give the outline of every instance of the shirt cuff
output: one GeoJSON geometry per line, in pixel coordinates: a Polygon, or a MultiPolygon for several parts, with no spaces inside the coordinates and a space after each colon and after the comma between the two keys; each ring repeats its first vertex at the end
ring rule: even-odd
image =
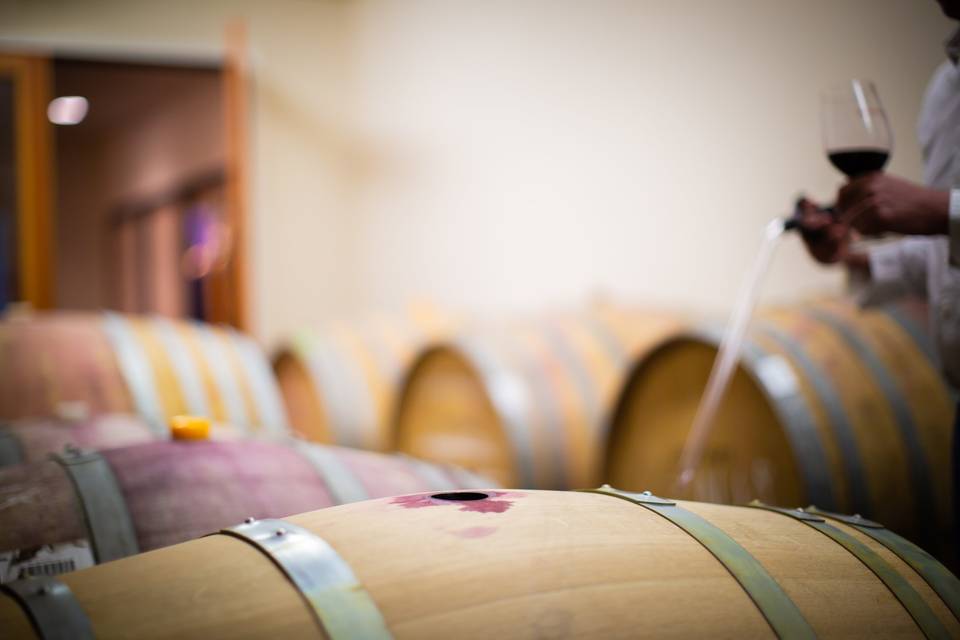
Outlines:
{"type": "Polygon", "coordinates": [[[873,247],[868,250],[868,258],[870,266],[870,281],[876,285],[881,285],[903,281],[905,277],[905,269],[902,257],[900,242],[891,242],[873,247]]]}
{"type": "Polygon", "coordinates": [[[949,258],[951,266],[956,267],[960,267],[960,188],[955,188],[950,191],[949,210],[949,227],[948,231],[949,243],[949,258]]]}

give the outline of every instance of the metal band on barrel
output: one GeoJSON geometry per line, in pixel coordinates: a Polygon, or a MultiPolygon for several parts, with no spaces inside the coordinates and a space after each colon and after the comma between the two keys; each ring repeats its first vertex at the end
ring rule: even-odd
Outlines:
{"type": "Polygon", "coordinates": [[[828,377],[809,356],[800,344],[771,322],[758,323],[758,329],[761,334],[768,336],[777,343],[788,353],[790,358],[803,372],[807,380],[814,389],[826,412],[831,428],[841,452],[841,460],[847,480],[852,505],[859,511],[870,512],[872,503],[869,493],[869,489],[854,430],[844,409],[842,399],[828,377]]]}
{"type": "Polygon", "coordinates": [[[843,547],[852,555],[858,559],[878,577],[901,603],[914,620],[927,638],[949,638],[950,635],[919,593],[913,588],[905,578],[865,544],[841,530],[825,522],[823,518],[800,509],[787,509],[766,505],[755,500],[749,506],[782,514],[801,522],[819,531],[843,547]]]}
{"type": "Polygon", "coordinates": [[[550,467],[538,469],[541,473],[546,472],[550,475],[541,477],[534,486],[549,489],[567,489],[570,485],[567,477],[568,461],[571,457],[565,425],[567,419],[559,402],[560,391],[554,387],[551,391],[552,382],[548,364],[543,358],[526,351],[529,343],[524,344],[520,337],[510,333],[507,338],[511,340],[507,355],[512,361],[512,368],[524,372],[527,386],[535,400],[528,412],[529,419],[527,425],[532,437],[541,439],[541,445],[538,450],[545,453],[549,460],[550,467]],[[539,426],[534,421],[533,409],[538,413],[539,426]]]}
{"type": "Polygon", "coordinates": [[[499,485],[481,474],[475,473],[469,470],[448,464],[448,471],[455,479],[458,486],[455,488],[462,489],[493,488],[500,486],[499,485]]]}
{"type": "Polygon", "coordinates": [[[252,421],[247,414],[242,393],[239,387],[229,364],[230,360],[224,349],[215,330],[211,326],[197,322],[192,324],[192,329],[197,337],[197,343],[213,377],[214,382],[226,412],[228,421],[245,426],[251,426],[252,421]]]}
{"type": "Polygon", "coordinates": [[[845,515],[823,511],[815,507],[808,507],[806,511],[822,517],[844,523],[855,528],[884,546],[899,557],[923,578],[944,602],[956,618],[960,621],[960,580],[935,558],[918,546],[889,530],[881,524],[868,520],[857,515],[845,515]]]}
{"type": "Polygon", "coordinates": [[[259,427],[265,431],[277,435],[286,434],[289,430],[289,424],[277,386],[277,383],[262,351],[250,338],[236,331],[228,330],[231,342],[243,365],[259,416],[259,427]]]}
{"type": "MultiPolygon", "coordinates": [[[[753,341],[744,343],[742,356],[745,368],[756,381],[770,403],[784,429],[792,450],[797,458],[799,470],[808,496],[817,495],[821,497],[810,501],[834,507],[836,503],[824,446],[807,402],[800,390],[796,376],[786,359],[776,354],[769,354],[753,341]]],[[[708,327],[692,334],[694,338],[704,340],[717,347],[721,341],[721,330],[717,327],[708,327]]]]}
{"type": "Polygon", "coordinates": [[[618,337],[613,329],[605,322],[592,314],[587,314],[583,319],[583,324],[597,339],[612,362],[619,367],[626,366],[631,355],[628,351],[627,345],[618,337]]]}
{"type": "Polygon", "coordinates": [[[336,445],[363,448],[366,437],[364,431],[375,429],[376,415],[373,398],[370,396],[361,372],[357,372],[355,363],[339,354],[329,339],[323,339],[311,333],[301,333],[294,338],[294,352],[306,366],[310,374],[315,392],[326,414],[326,422],[336,445]]]}
{"type": "Polygon", "coordinates": [[[394,458],[400,460],[413,469],[420,478],[425,479],[431,490],[450,490],[464,488],[459,486],[459,481],[453,473],[454,467],[447,465],[442,465],[429,463],[403,453],[397,453],[394,458]]]}
{"type": "Polygon", "coordinates": [[[82,508],[95,559],[100,563],[132,555],[139,552],[135,531],[124,499],[110,466],[99,453],[71,449],[64,453],[53,455],[54,460],[60,463],[71,480],[82,508]]]}
{"type": "Polygon", "coordinates": [[[909,476],[915,495],[916,514],[919,522],[938,522],[934,488],[930,475],[928,462],[910,406],[902,391],[885,366],[871,348],[845,321],[833,314],[820,309],[807,309],[806,314],[834,329],[853,350],[872,374],[884,397],[893,411],[895,420],[907,453],[909,476]]]}
{"type": "Polygon", "coordinates": [[[597,381],[591,377],[586,365],[572,347],[559,327],[553,326],[546,326],[543,332],[544,337],[553,348],[555,356],[562,361],[572,377],[586,408],[588,419],[593,420],[602,418],[604,410],[597,381]]]}
{"type": "Polygon", "coordinates": [[[333,499],[339,504],[366,500],[371,497],[360,481],[356,474],[343,462],[333,450],[320,445],[299,440],[294,440],[293,446],[304,456],[322,479],[333,499]]]}
{"type": "Polygon", "coordinates": [[[910,317],[909,312],[895,304],[883,306],[882,311],[899,325],[902,330],[909,335],[920,350],[927,356],[928,360],[932,363],[939,369],[941,365],[939,355],[927,331],[916,323],[913,318],[910,317]]]}
{"type": "Polygon", "coordinates": [[[169,433],[166,427],[165,413],[157,393],[156,381],[150,362],[125,318],[119,314],[105,311],[103,328],[111,344],[126,385],[134,401],[137,412],[145,417],[149,426],[156,436],[169,439],[169,433]]]}
{"type": "Polygon", "coordinates": [[[495,410],[505,428],[506,435],[512,446],[518,483],[522,487],[536,486],[534,447],[532,441],[533,434],[528,416],[531,409],[530,389],[522,377],[503,363],[498,362],[496,355],[490,352],[490,348],[476,338],[468,336],[459,339],[454,346],[476,368],[489,395],[495,410]]]}
{"type": "Polygon", "coordinates": [[[24,459],[23,450],[18,437],[12,432],[7,429],[0,426],[0,467],[16,465],[21,463],[24,459]]]}
{"type": "Polygon", "coordinates": [[[779,638],[816,638],[815,633],[795,604],[758,560],[725,532],[697,514],[677,506],[675,502],[653,496],[649,492],[634,493],[617,490],[606,486],[591,492],[624,499],[644,507],[669,520],[703,545],[730,573],[753,601],[779,638]]]}
{"type": "Polygon", "coordinates": [[[325,540],[303,528],[283,520],[272,519],[257,521],[250,519],[245,523],[228,529],[220,530],[220,534],[236,537],[252,545],[269,557],[290,580],[310,607],[316,619],[331,640],[362,638],[372,640],[391,638],[386,622],[370,595],[359,581],[350,567],[325,540]]]}
{"type": "Polygon", "coordinates": [[[75,598],[67,585],[52,577],[30,577],[11,582],[0,586],[0,590],[6,591],[25,610],[41,640],[91,640],[95,637],[88,617],[75,598]]]}
{"type": "Polygon", "coordinates": [[[354,332],[348,329],[332,331],[328,337],[331,352],[338,361],[335,367],[337,374],[342,377],[347,372],[350,388],[356,400],[346,403],[347,418],[342,427],[358,432],[362,440],[361,448],[374,449],[380,447],[380,417],[383,389],[376,363],[362,342],[354,332]]]}

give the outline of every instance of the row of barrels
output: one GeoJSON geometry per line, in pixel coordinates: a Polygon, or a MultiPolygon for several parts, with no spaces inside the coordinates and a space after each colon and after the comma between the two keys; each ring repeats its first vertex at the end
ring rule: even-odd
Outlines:
{"type": "Polygon", "coordinates": [[[775,504],[816,503],[820,508],[867,515],[922,540],[951,529],[950,448],[953,399],[938,372],[925,329],[924,311],[910,302],[880,310],[861,310],[833,301],[798,307],[768,310],[756,321],[741,364],[720,410],[693,483],[679,487],[677,461],[716,351],[720,327],[693,324],[674,315],[600,307],[584,313],[552,316],[505,326],[440,331],[410,322],[300,336],[279,352],[274,379],[267,360],[248,338],[229,330],[159,319],[117,316],[61,316],[8,321],[0,331],[0,417],[18,417],[12,406],[43,407],[82,399],[95,411],[134,411],[156,429],[166,415],[185,411],[227,421],[250,433],[281,435],[293,430],[315,441],[386,451],[398,450],[419,458],[460,465],[510,487],[577,488],[607,481],[628,489],[644,489],[713,502],[742,503],[756,497],[775,504]]]}
{"type": "Polygon", "coordinates": [[[9,638],[108,638],[249,639],[278,637],[344,639],[433,638],[636,638],[641,637],[818,638],[954,638],[960,636],[960,581],[915,545],[874,523],[811,510],[777,509],[759,503],[738,507],[667,499],[605,488],[582,492],[521,490],[421,493],[360,502],[279,519],[251,519],[184,543],[51,578],[27,578],[0,589],[0,628],[9,638]]]}
{"type": "Polygon", "coordinates": [[[863,310],[837,301],[820,301],[806,306],[766,309],[754,322],[738,368],[716,416],[692,481],[680,483],[679,460],[721,339],[722,326],[672,322],[637,335],[620,362],[610,361],[614,384],[605,381],[595,364],[569,347],[545,348],[546,328],[526,339],[517,331],[505,339],[471,335],[428,350],[411,366],[395,421],[397,449],[425,459],[449,461],[479,471],[510,487],[573,488],[607,482],[628,490],[648,490],[681,498],[739,505],[756,498],[774,504],[814,504],[822,509],[871,517],[950,558],[952,551],[951,440],[956,399],[942,378],[927,331],[926,308],[909,301],[885,308],[863,310]]]}
{"type": "MultiPolygon", "coordinates": [[[[951,518],[947,481],[952,396],[935,371],[920,312],[908,305],[866,313],[835,302],[762,313],[691,485],[677,486],[677,458],[715,353],[718,329],[683,323],[673,316],[606,309],[503,328],[455,332],[428,348],[397,351],[391,376],[369,387],[377,360],[370,356],[330,389],[312,376],[317,367],[289,364],[312,356],[310,347],[278,360],[279,386],[253,342],[228,330],[142,318],[86,316],[89,341],[69,342],[74,352],[99,343],[100,354],[56,356],[55,340],[20,359],[19,392],[38,407],[54,403],[63,420],[16,420],[0,432],[0,473],[0,583],[0,629],[14,637],[324,637],[466,637],[631,637],[651,635],[956,637],[960,632],[960,582],[925,551],[867,518],[832,514],[857,508],[936,551],[951,518]],[[727,507],[604,488],[586,493],[491,488],[496,483],[441,462],[454,462],[510,486],[564,488],[610,479],[618,486],[716,502],[818,503],[815,508],[727,507]],[[331,419],[326,438],[352,433],[353,445],[402,451],[428,460],[327,446],[292,438],[288,422],[300,431],[298,405],[331,419]],[[166,440],[166,416],[192,409],[221,421],[209,441],[166,440]],[[308,406],[281,402],[290,370],[299,376],[299,394],[316,393],[308,406]],[[289,514],[381,496],[385,498],[294,516],[289,514]],[[354,415],[359,399],[356,384],[367,385],[367,407],[354,415]],[[346,428],[358,415],[367,423],[362,436],[346,428]]],[[[16,355],[23,342],[0,339],[0,347],[16,355]]]]}

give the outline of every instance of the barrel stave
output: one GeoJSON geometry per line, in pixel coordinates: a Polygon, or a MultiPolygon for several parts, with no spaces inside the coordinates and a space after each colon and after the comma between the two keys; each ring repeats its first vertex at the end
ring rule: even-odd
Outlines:
{"type": "Polygon", "coordinates": [[[227,446],[214,442],[186,442],[170,441],[103,452],[121,485],[126,504],[136,528],[140,549],[152,549],[173,544],[208,533],[228,523],[241,521],[247,517],[270,517],[313,509],[333,503],[330,494],[312,466],[296,451],[286,446],[255,442],[248,446],[227,446]]]}
{"type": "Polygon", "coordinates": [[[81,509],[76,500],[74,487],[61,466],[52,460],[15,466],[0,471],[0,551],[27,550],[42,546],[74,541],[88,538],[81,509]]]}
{"type": "Polygon", "coordinates": [[[248,640],[277,637],[303,638],[324,637],[293,584],[255,548],[239,540],[225,536],[211,536],[192,541],[189,546],[178,545],[155,550],[137,556],[96,566],[97,572],[81,571],[61,576],[88,615],[96,637],[136,640],[153,638],[206,639],[218,637],[248,640]],[[117,606],[128,601],[130,591],[140,595],[139,603],[149,602],[150,606],[117,606]],[[130,584],[132,566],[136,567],[136,584],[130,584]]]}

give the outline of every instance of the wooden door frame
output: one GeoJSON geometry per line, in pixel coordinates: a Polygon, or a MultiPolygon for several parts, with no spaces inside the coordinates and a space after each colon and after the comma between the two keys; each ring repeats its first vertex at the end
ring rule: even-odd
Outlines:
{"type": "Polygon", "coordinates": [[[245,20],[237,19],[227,24],[225,30],[225,53],[222,71],[225,136],[225,194],[226,218],[232,237],[230,258],[222,278],[213,279],[207,295],[207,306],[212,319],[230,324],[243,331],[251,331],[249,319],[248,278],[249,271],[248,254],[249,142],[248,137],[249,125],[248,99],[250,87],[249,80],[247,28],[245,20]]]}
{"type": "Polygon", "coordinates": [[[17,298],[36,309],[48,309],[54,305],[54,222],[53,218],[54,176],[52,126],[47,119],[46,112],[51,96],[51,62],[48,56],[0,53],[0,75],[11,78],[14,84],[14,111],[17,205],[16,219],[17,231],[17,298]]]}
{"type": "MultiPolygon", "coordinates": [[[[55,250],[54,223],[55,177],[53,126],[46,118],[46,108],[52,95],[53,75],[52,56],[46,54],[47,46],[39,42],[23,48],[31,53],[0,52],[0,73],[14,78],[17,101],[16,111],[18,162],[18,255],[19,297],[38,309],[54,307],[55,250]]],[[[232,232],[232,256],[224,272],[211,287],[208,304],[213,322],[230,324],[244,331],[250,331],[249,316],[248,214],[249,210],[249,60],[246,22],[236,19],[226,26],[222,53],[184,54],[174,50],[150,52],[86,51],[57,47],[57,57],[123,62],[132,58],[140,62],[188,66],[199,61],[217,64],[222,77],[225,133],[226,217],[232,232]]]]}

